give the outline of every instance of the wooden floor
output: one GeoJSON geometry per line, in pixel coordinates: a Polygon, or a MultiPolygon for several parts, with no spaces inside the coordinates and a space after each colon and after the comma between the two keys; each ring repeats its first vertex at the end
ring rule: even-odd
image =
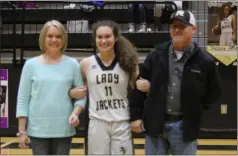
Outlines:
{"type": "MultiPolygon", "coordinates": [[[[198,149],[197,154],[200,155],[211,155],[209,154],[218,155],[237,155],[237,146],[238,140],[232,139],[199,139],[198,142],[198,149]]],[[[19,149],[18,146],[18,138],[12,137],[2,137],[1,140],[1,151],[0,155],[32,155],[32,150],[30,149],[19,149]]],[[[70,154],[73,155],[84,155],[84,138],[73,138],[73,142],[70,154]]],[[[145,140],[142,138],[135,138],[134,140],[135,154],[138,155],[144,155],[145,151],[144,150],[144,146],[145,140]]]]}

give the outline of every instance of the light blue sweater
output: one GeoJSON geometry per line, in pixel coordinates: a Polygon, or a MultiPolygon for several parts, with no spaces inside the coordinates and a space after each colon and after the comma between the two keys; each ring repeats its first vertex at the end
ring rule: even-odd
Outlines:
{"type": "Polygon", "coordinates": [[[44,138],[68,137],[75,135],[75,128],[68,123],[69,117],[73,110],[73,106],[75,105],[80,105],[84,107],[86,103],[86,98],[84,99],[78,100],[73,104],[68,94],[69,89],[73,87],[82,87],[84,84],[82,78],[79,64],[76,59],[67,56],[63,56],[63,59],[59,63],[52,65],[40,63],[38,57],[32,58],[26,61],[22,71],[19,87],[17,101],[17,105],[16,116],[19,117],[23,116],[28,118],[27,132],[29,136],[44,138]]]}

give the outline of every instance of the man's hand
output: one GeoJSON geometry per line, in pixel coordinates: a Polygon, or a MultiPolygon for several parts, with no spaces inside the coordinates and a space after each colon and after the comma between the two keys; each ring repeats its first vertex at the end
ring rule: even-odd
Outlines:
{"type": "Polygon", "coordinates": [[[131,124],[131,127],[132,131],[136,133],[140,133],[144,131],[145,131],[142,120],[135,120],[137,121],[133,121],[131,124]]]}

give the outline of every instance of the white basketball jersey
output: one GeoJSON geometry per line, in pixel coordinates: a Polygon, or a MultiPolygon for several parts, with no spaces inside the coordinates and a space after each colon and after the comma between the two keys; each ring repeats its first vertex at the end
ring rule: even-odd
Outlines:
{"type": "Polygon", "coordinates": [[[232,16],[234,15],[230,15],[227,17],[222,19],[221,22],[221,33],[232,33],[232,16]]]}
{"type": "Polygon", "coordinates": [[[89,92],[89,117],[94,118],[101,119],[110,122],[114,121],[118,121],[129,120],[129,109],[127,95],[127,90],[129,79],[129,75],[124,71],[120,67],[116,59],[112,63],[109,67],[105,67],[98,55],[89,57],[89,61],[88,68],[85,74],[86,75],[89,92]]]}

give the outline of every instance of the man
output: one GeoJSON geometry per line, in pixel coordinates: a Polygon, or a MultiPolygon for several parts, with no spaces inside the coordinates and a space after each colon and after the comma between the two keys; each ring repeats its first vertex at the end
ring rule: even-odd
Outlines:
{"type": "Polygon", "coordinates": [[[131,122],[132,131],[139,133],[144,131],[146,139],[145,146],[146,154],[151,155],[159,154],[163,155],[172,154],[187,155],[185,154],[195,155],[197,148],[197,140],[199,133],[200,125],[200,121],[203,109],[207,109],[221,94],[219,83],[219,78],[213,58],[207,53],[202,50],[196,43],[192,42],[192,36],[196,31],[196,22],[193,14],[188,11],[180,10],[172,14],[171,18],[170,33],[172,41],[155,46],[155,48],[147,57],[141,68],[140,74],[141,80],[137,80],[137,88],[133,91],[130,104],[131,122]],[[151,84],[148,93],[146,93],[150,83],[151,84]],[[149,84],[144,79],[149,80],[149,84]]]}

